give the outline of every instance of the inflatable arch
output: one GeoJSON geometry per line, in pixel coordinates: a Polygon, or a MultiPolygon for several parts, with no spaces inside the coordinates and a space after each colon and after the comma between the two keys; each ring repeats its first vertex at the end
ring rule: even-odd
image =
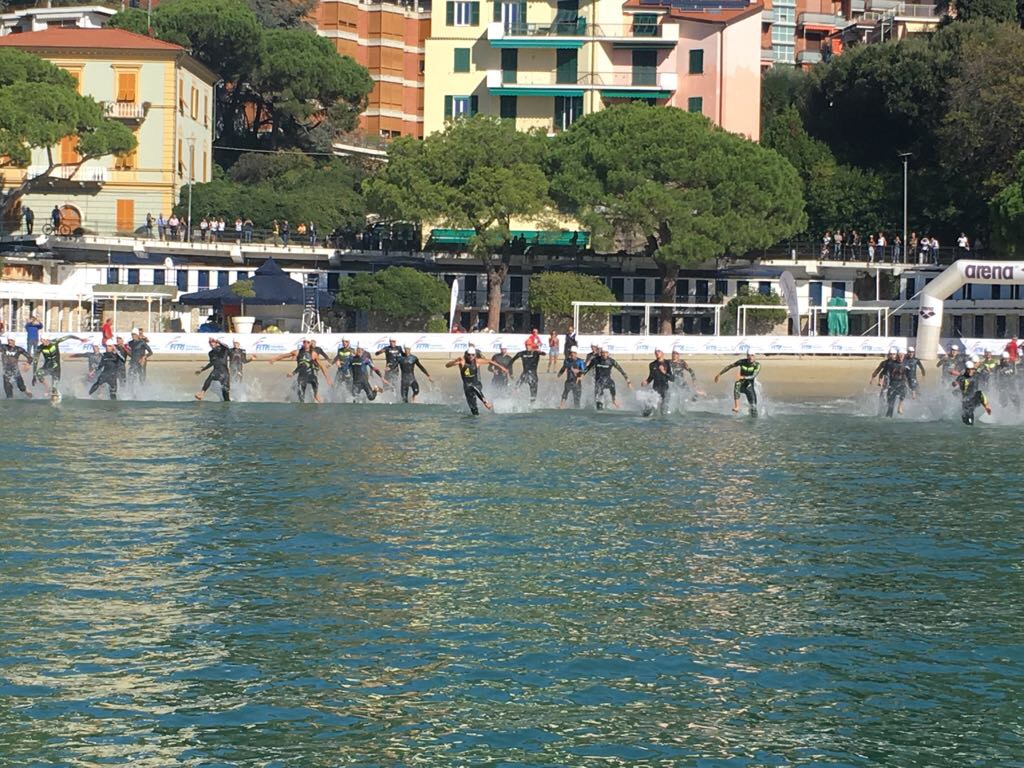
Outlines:
{"type": "Polygon", "coordinates": [[[918,356],[925,361],[937,359],[942,325],[944,300],[967,283],[1024,285],[1024,262],[998,262],[958,260],[925,286],[920,295],[919,323],[916,348],[918,356]]]}

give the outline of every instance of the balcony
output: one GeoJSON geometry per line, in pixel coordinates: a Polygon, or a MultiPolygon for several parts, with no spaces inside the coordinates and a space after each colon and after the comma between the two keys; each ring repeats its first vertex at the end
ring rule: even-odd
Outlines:
{"type": "Polygon", "coordinates": [[[674,72],[654,72],[625,70],[605,73],[582,73],[570,82],[558,82],[557,74],[553,69],[549,71],[516,72],[516,83],[504,83],[503,70],[487,70],[487,86],[492,95],[582,96],[585,91],[599,91],[604,98],[668,98],[678,89],[678,75],[674,72]]]}
{"type": "Polygon", "coordinates": [[[914,19],[920,21],[940,22],[942,15],[934,5],[915,3],[902,3],[896,10],[895,14],[898,19],[914,19]]]}
{"type": "Polygon", "coordinates": [[[141,123],[145,118],[151,106],[149,102],[129,102],[115,101],[113,102],[101,102],[105,116],[109,118],[121,120],[133,123],[141,123]]]}
{"type": "Polygon", "coordinates": [[[840,15],[836,14],[830,14],[806,12],[798,14],[798,26],[807,29],[814,29],[828,31],[839,29],[846,24],[846,20],[840,15]]]}
{"type": "Polygon", "coordinates": [[[673,48],[679,39],[679,26],[674,24],[664,25],[640,19],[629,24],[614,25],[610,24],[590,25],[581,16],[575,23],[524,23],[508,25],[502,22],[495,22],[488,25],[487,39],[494,48],[580,48],[586,42],[607,42],[617,47],[634,48],[638,47],[673,48]]]}
{"type": "Polygon", "coordinates": [[[814,64],[822,62],[822,55],[819,51],[805,50],[797,53],[797,64],[814,64]]]}
{"type": "Polygon", "coordinates": [[[762,23],[767,24],[773,24],[776,20],[776,14],[774,9],[766,9],[762,11],[761,18],[762,23]]]}

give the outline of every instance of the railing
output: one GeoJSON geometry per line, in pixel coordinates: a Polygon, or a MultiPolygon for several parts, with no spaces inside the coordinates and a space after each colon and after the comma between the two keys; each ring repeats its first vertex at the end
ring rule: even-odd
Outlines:
{"type": "Polygon", "coordinates": [[[908,17],[937,20],[941,19],[942,15],[933,5],[914,3],[906,3],[900,5],[895,11],[896,17],[908,17]]]}
{"type": "Polygon", "coordinates": [[[807,241],[794,241],[765,249],[759,253],[752,253],[747,255],[765,260],[823,261],[827,262],[864,264],[869,266],[890,264],[927,266],[948,265],[961,258],[998,258],[984,250],[971,250],[950,246],[941,246],[937,249],[917,247],[909,253],[901,246],[888,245],[883,248],[863,244],[855,245],[844,244],[838,248],[834,243],[827,246],[807,241]]]}
{"type": "Polygon", "coordinates": [[[803,64],[803,63],[812,64],[819,63],[822,59],[821,51],[805,50],[797,53],[797,62],[803,64]]]}
{"type": "Polygon", "coordinates": [[[146,114],[146,106],[141,103],[115,101],[117,102],[102,102],[102,104],[105,116],[111,118],[139,120],[144,118],[146,114]]]}
{"type": "Polygon", "coordinates": [[[834,28],[838,28],[844,25],[846,21],[841,15],[810,12],[804,12],[799,14],[798,19],[798,26],[825,26],[834,28]]]}
{"type": "Polygon", "coordinates": [[[679,39],[679,25],[663,25],[656,22],[635,21],[629,24],[587,24],[586,18],[580,17],[575,21],[554,21],[547,23],[519,22],[495,22],[488,24],[488,40],[494,41],[509,38],[545,38],[626,39],[636,41],[650,40],[655,41],[674,41],[679,39]]]}

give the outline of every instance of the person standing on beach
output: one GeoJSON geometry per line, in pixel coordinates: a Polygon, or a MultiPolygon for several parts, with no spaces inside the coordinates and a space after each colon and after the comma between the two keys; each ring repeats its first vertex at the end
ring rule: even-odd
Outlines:
{"type": "Polygon", "coordinates": [[[551,373],[553,365],[557,371],[560,347],[559,346],[559,338],[556,332],[552,331],[549,336],[548,344],[549,348],[548,351],[547,372],[551,373]]]}
{"type": "MultiPolygon", "coordinates": [[[[445,367],[449,368],[458,366],[466,400],[473,417],[479,415],[477,400],[481,402],[487,410],[493,410],[492,404],[484,397],[479,376],[479,365],[485,363],[500,369],[505,366],[478,355],[475,347],[469,347],[463,356],[449,361],[445,367]]],[[[510,373],[507,368],[506,374],[510,373]]]]}
{"type": "Polygon", "coordinates": [[[419,386],[416,377],[416,368],[420,369],[427,377],[429,381],[434,382],[429,373],[412,351],[411,346],[404,346],[404,354],[399,360],[399,368],[401,376],[400,389],[402,401],[408,403],[408,397],[411,389],[412,395],[412,401],[415,403],[419,393],[419,386]]]}
{"type": "Polygon", "coordinates": [[[30,356],[34,356],[39,345],[39,332],[43,329],[43,325],[33,313],[25,324],[26,338],[26,350],[30,356]]]}
{"type": "Polygon", "coordinates": [[[757,409],[756,378],[760,371],[761,365],[755,359],[753,351],[748,351],[745,357],[739,359],[722,369],[714,378],[714,382],[718,383],[721,375],[734,368],[739,368],[738,377],[733,388],[733,396],[734,402],[732,411],[737,414],[740,409],[740,399],[741,395],[745,396],[748,402],[750,415],[757,416],[757,409]]]}
{"type": "Polygon", "coordinates": [[[210,350],[208,354],[209,362],[202,368],[194,372],[198,375],[205,371],[210,370],[200,392],[195,395],[196,400],[202,401],[211,384],[215,381],[220,384],[223,401],[230,401],[230,379],[228,355],[228,350],[218,339],[210,337],[209,342],[210,350]]]}

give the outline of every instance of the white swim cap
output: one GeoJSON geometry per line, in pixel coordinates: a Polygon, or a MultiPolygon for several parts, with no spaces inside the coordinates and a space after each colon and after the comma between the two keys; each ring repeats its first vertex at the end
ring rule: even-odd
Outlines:
{"type": "Polygon", "coordinates": [[[974,369],[975,365],[974,362],[970,360],[966,362],[966,366],[967,370],[974,369]]]}
{"type": "Polygon", "coordinates": [[[475,355],[477,354],[477,349],[473,346],[469,346],[466,350],[468,354],[475,355]]]}
{"type": "Polygon", "coordinates": [[[1009,359],[1011,354],[1007,351],[1003,351],[1001,355],[1002,359],[1009,359]]]}
{"type": "Polygon", "coordinates": [[[579,349],[577,345],[572,345],[569,349],[570,352],[578,352],[578,348],[579,349]]]}
{"type": "Polygon", "coordinates": [[[949,348],[952,350],[959,350],[959,346],[955,344],[954,344],[949,348]]]}
{"type": "Polygon", "coordinates": [[[895,347],[890,347],[888,351],[888,354],[897,354],[898,352],[897,348],[895,347]]]}
{"type": "Polygon", "coordinates": [[[913,352],[915,351],[915,347],[913,346],[908,346],[907,348],[907,352],[913,352]]]}
{"type": "Polygon", "coordinates": [[[970,359],[972,362],[976,363],[979,361],[979,357],[976,355],[972,355],[970,359]]]}

